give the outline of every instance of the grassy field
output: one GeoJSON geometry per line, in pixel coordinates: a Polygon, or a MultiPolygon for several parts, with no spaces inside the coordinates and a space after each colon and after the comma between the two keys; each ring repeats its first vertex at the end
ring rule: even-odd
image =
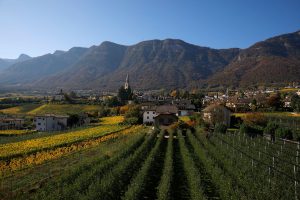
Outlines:
{"type": "Polygon", "coordinates": [[[1,113],[8,114],[26,114],[31,111],[41,106],[41,104],[25,104],[25,105],[13,107],[0,110],[1,113]]]}
{"type": "Polygon", "coordinates": [[[107,125],[111,125],[118,124],[124,121],[124,116],[114,116],[110,117],[104,117],[99,119],[100,122],[97,124],[107,125]]]}
{"type": "Polygon", "coordinates": [[[66,104],[46,104],[42,105],[36,104],[29,104],[27,105],[18,106],[14,107],[0,110],[0,112],[4,113],[5,114],[16,114],[29,115],[46,114],[50,114],[48,113],[55,114],[76,114],[84,112],[91,112],[99,110],[100,106],[96,105],[66,104]]]}
{"type": "Polygon", "coordinates": [[[282,93],[296,92],[300,89],[298,88],[284,88],[278,91],[282,93]]]}
{"type": "MultiPolygon", "coordinates": [[[[259,112],[262,114],[266,116],[267,117],[298,117],[296,118],[300,117],[300,113],[288,112],[259,112]]],[[[249,114],[252,114],[250,113],[234,113],[233,115],[237,117],[241,117],[242,118],[249,114]]]]}

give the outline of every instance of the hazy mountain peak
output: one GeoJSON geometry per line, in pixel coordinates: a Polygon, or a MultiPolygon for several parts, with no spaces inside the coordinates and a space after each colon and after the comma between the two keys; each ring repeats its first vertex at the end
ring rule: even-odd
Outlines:
{"type": "Polygon", "coordinates": [[[60,55],[66,52],[66,51],[61,50],[57,50],[52,54],[55,55],[60,55]]]}
{"type": "Polygon", "coordinates": [[[20,61],[26,60],[32,58],[26,54],[20,54],[18,58],[16,58],[20,61]]]}
{"type": "Polygon", "coordinates": [[[125,47],[125,45],[118,44],[110,41],[103,41],[100,45],[100,47],[116,47],[121,46],[125,47]]]}

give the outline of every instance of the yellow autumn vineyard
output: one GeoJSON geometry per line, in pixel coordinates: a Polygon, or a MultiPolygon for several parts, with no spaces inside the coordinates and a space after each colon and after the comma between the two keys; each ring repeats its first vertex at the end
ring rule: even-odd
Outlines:
{"type": "Polygon", "coordinates": [[[111,125],[118,124],[124,121],[124,116],[113,116],[109,117],[104,117],[99,119],[101,120],[99,124],[106,125],[111,125]]]}
{"type": "Polygon", "coordinates": [[[102,142],[124,135],[138,133],[142,132],[142,130],[146,128],[140,126],[132,126],[134,127],[127,128],[115,133],[105,135],[99,138],[93,139],[88,140],[72,144],[68,146],[60,147],[58,147],[54,149],[46,150],[31,154],[30,155],[13,158],[9,160],[4,160],[0,161],[0,175],[6,174],[9,170],[11,172],[17,170],[30,166],[43,163],[43,162],[58,158],[83,149],[89,148],[93,146],[95,146],[102,142]]]}
{"type": "Polygon", "coordinates": [[[0,136],[10,136],[19,135],[30,134],[35,132],[37,131],[31,130],[0,130],[0,136]]]}
{"type": "Polygon", "coordinates": [[[0,145],[0,159],[9,158],[13,156],[17,156],[45,149],[61,146],[72,143],[77,142],[88,139],[102,136],[106,134],[121,130],[127,127],[124,126],[111,125],[105,125],[101,126],[93,127],[74,131],[63,134],[45,137],[29,140],[19,142],[0,145]]]}

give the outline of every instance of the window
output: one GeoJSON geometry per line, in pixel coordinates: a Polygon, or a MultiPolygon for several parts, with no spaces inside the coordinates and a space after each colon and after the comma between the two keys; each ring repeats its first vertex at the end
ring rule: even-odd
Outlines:
{"type": "Polygon", "coordinates": [[[38,125],[41,125],[41,123],[38,123],[38,125]]]}
{"type": "Polygon", "coordinates": [[[149,112],[146,113],[149,114],[149,112]]]}
{"type": "Polygon", "coordinates": [[[149,119],[149,116],[147,116],[147,119],[149,119]]]}

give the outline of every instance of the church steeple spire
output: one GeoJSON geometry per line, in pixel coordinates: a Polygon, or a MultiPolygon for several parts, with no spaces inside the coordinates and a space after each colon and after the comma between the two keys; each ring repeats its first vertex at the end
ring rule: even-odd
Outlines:
{"type": "Polygon", "coordinates": [[[126,81],[125,82],[124,89],[126,89],[126,91],[129,87],[129,76],[127,72],[126,81]]]}

